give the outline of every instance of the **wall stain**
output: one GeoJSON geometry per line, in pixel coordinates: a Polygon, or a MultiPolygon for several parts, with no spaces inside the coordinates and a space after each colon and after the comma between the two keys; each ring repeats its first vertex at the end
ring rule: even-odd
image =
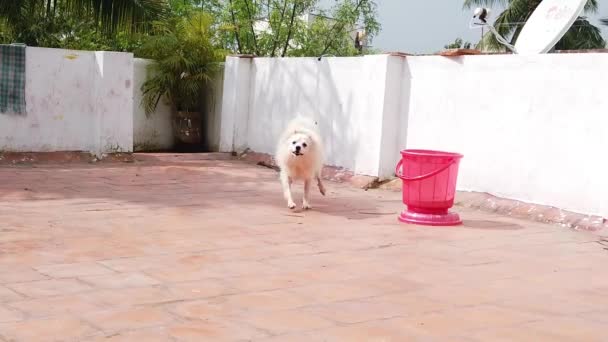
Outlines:
{"type": "Polygon", "coordinates": [[[78,55],[76,54],[69,54],[64,56],[65,58],[70,60],[74,60],[78,58],[78,55]]]}

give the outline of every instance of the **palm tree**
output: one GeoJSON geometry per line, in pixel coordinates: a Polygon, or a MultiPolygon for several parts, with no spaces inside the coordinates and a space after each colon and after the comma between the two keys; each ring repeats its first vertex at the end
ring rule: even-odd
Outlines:
{"type": "MultiPolygon", "coordinates": [[[[469,8],[476,6],[484,6],[491,7],[495,5],[501,5],[507,8],[499,14],[494,23],[495,28],[501,35],[509,40],[513,46],[516,42],[518,37],[525,23],[542,0],[464,0],[464,7],[469,8]]],[[[605,48],[606,43],[602,37],[599,28],[591,24],[586,18],[581,16],[575,22],[568,32],[564,36],[555,46],[555,50],[571,50],[605,48]]],[[[487,33],[478,44],[479,49],[492,51],[504,51],[505,48],[499,43],[491,33],[487,33]]],[[[588,0],[584,8],[585,13],[595,13],[598,9],[598,0],[588,0]]]]}
{"type": "Polygon", "coordinates": [[[167,4],[167,0],[0,0],[0,20],[4,19],[9,25],[15,25],[33,17],[44,19],[52,18],[61,10],[76,17],[89,17],[94,19],[103,31],[112,32],[118,28],[133,31],[145,29],[147,23],[157,19],[164,14],[167,4]]]}

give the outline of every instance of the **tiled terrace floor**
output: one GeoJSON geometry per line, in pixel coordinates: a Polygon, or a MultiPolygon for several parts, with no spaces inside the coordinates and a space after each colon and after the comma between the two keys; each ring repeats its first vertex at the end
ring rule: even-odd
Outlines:
{"type": "Polygon", "coordinates": [[[315,211],[295,214],[284,208],[275,171],[230,160],[203,160],[209,156],[166,156],[133,163],[44,165],[0,167],[0,340],[23,341],[319,341],[608,341],[608,252],[600,234],[573,231],[461,209],[466,225],[455,228],[425,228],[398,224],[395,219],[401,206],[398,193],[372,190],[367,192],[338,184],[328,184],[329,197],[314,196],[315,211]]]}

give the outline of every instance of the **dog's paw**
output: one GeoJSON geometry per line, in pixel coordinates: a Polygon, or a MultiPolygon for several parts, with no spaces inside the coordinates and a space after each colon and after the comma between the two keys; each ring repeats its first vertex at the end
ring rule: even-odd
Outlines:
{"type": "Polygon", "coordinates": [[[326,190],[324,186],[323,185],[319,185],[319,189],[320,193],[324,196],[326,195],[326,190]]]}
{"type": "Polygon", "coordinates": [[[312,209],[312,205],[310,203],[306,202],[305,201],[302,205],[302,209],[307,210],[308,210],[312,209]]]}
{"type": "Polygon", "coordinates": [[[288,202],[287,206],[288,206],[289,209],[294,209],[296,208],[296,204],[293,202],[288,202]]]}

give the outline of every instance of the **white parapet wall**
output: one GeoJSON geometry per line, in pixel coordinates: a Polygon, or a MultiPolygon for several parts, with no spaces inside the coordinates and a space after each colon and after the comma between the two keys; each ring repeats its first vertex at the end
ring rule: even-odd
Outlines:
{"type": "Polygon", "coordinates": [[[447,150],[464,154],[458,184],[459,189],[486,192],[503,197],[552,206],[581,213],[608,216],[608,186],[606,150],[608,146],[608,103],[602,77],[608,70],[608,54],[583,53],[579,54],[551,54],[531,56],[509,55],[464,56],[460,57],[380,55],[350,58],[297,58],[281,59],[228,57],[226,64],[220,134],[220,150],[240,152],[248,148],[256,152],[273,153],[278,135],[289,120],[298,115],[313,116],[320,123],[322,134],[327,146],[327,164],[347,168],[357,173],[385,178],[392,176],[401,149],[414,148],[447,150]]]}
{"type": "Polygon", "coordinates": [[[20,115],[0,113],[0,151],[35,152],[62,151],[87,151],[97,154],[115,152],[129,152],[133,150],[133,56],[127,53],[75,51],[27,47],[26,52],[26,112],[20,115]]]}
{"type": "Polygon", "coordinates": [[[404,59],[403,83],[410,83],[408,119],[401,126],[400,147],[439,149],[464,153],[457,187],[463,190],[486,192],[503,197],[552,206],[577,212],[608,216],[608,99],[603,75],[608,74],[608,54],[583,53],[578,54],[550,54],[530,56],[510,55],[472,56],[454,58],[434,57],[409,57],[404,59]]]}
{"type": "MultiPolygon", "coordinates": [[[[141,104],[142,96],[141,86],[147,78],[149,61],[135,58],[129,53],[80,51],[27,47],[26,52],[26,114],[0,114],[0,151],[23,152],[83,151],[99,155],[106,153],[159,150],[170,150],[174,145],[170,107],[162,100],[153,113],[147,116],[141,104]]],[[[216,82],[221,88],[221,77],[216,82]]]]}
{"type": "Polygon", "coordinates": [[[221,151],[242,151],[247,148],[264,153],[274,153],[277,138],[290,120],[298,115],[315,118],[319,125],[326,148],[327,164],[343,167],[361,174],[376,175],[380,168],[382,135],[386,96],[387,75],[386,70],[391,57],[387,55],[344,58],[324,58],[320,61],[316,58],[247,58],[229,57],[226,63],[220,144],[221,151]]]}

